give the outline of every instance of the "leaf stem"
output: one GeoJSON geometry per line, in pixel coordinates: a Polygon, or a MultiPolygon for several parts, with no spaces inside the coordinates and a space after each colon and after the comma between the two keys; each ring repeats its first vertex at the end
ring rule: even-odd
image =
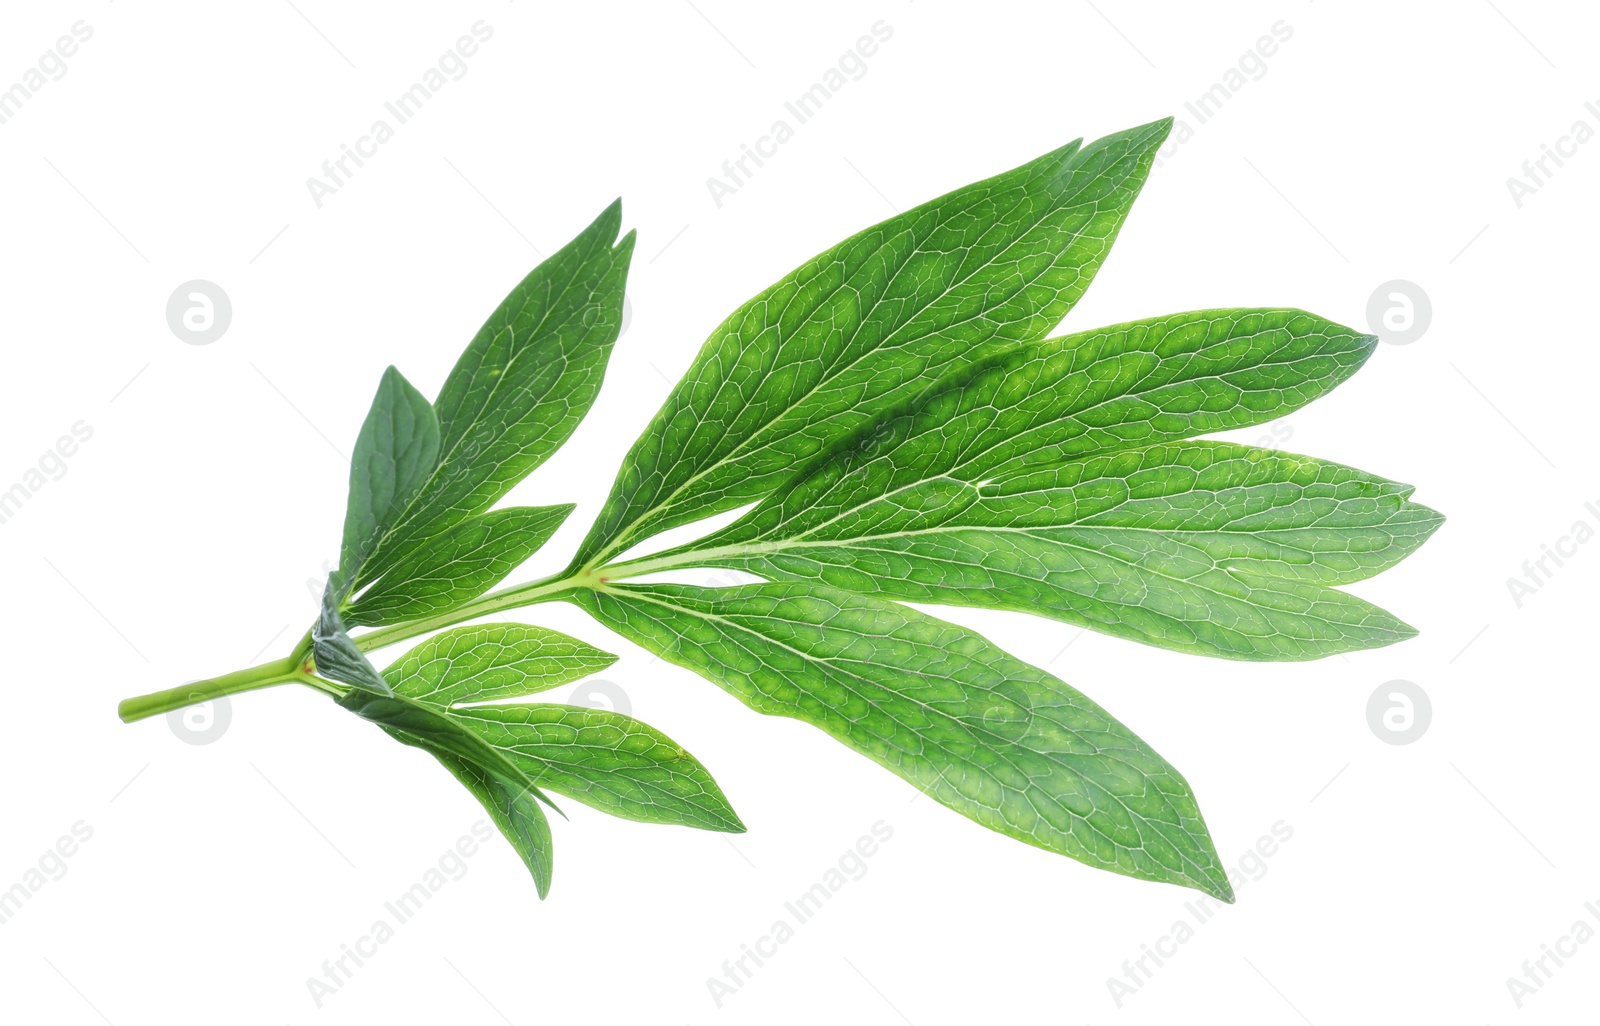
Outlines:
{"type": "Polygon", "coordinates": [[[123,722],[132,722],[231,694],[273,686],[301,679],[299,653],[289,657],[208,679],[196,681],[174,688],[124,700],[118,707],[118,713],[123,722]]]}
{"type": "MultiPolygon", "coordinates": [[[[509,609],[554,599],[573,589],[598,586],[610,580],[692,565],[722,550],[692,551],[635,560],[628,563],[556,574],[546,578],[485,594],[452,610],[376,629],[352,638],[363,652],[379,649],[436,630],[509,609]]],[[[293,682],[305,684],[339,698],[346,689],[311,674],[307,657],[312,648],[309,630],[286,658],[174,688],[124,700],[117,711],[124,722],[135,721],[227,695],[293,682]]]]}
{"type": "Polygon", "coordinates": [[[552,599],[564,591],[577,587],[591,586],[596,580],[593,574],[580,573],[570,576],[559,574],[540,580],[489,593],[453,609],[426,618],[390,625],[352,638],[364,653],[435,630],[508,609],[552,599]]]}
{"type": "Polygon", "coordinates": [[[748,555],[776,549],[781,546],[756,542],[721,546],[716,548],[674,550],[656,555],[641,557],[625,562],[608,565],[595,572],[594,576],[601,582],[642,576],[672,570],[704,565],[707,561],[734,555],[748,555]]]}
{"type": "Polygon", "coordinates": [[[357,646],[366,653],[432,631],[505,610],[559,598],[563,592],[585,587],[593,588],[608,581],[697,565],[708,559],[730,554],[741,554],[756,550],[757,546],[735,545],[715,549],[678,551],[595,568],[586,568],[574,572],[564,571],[539,580],[489,593],[454,609],[425,618],[391,625],[354,637],[357,646]]]}

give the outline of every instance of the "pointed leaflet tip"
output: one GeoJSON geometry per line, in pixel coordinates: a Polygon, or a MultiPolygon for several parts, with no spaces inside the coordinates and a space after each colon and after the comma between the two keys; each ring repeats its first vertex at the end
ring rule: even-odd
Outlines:
{"type": "Polygon", "coordinates": [[[620,229],[622,216],[622,201],[619,196],[605,208],[581,235],[585,237],[593,236],[603,240],[608,247],[616,241],[620,229]]]}
{"type": "Polygon", "coordinates": [[[544,259],[529,277],[540,273],[540,268],[559,265],[571,261],[582,263],[593,261],[605,262],[609,257],[602,255],[612,252],[617,245],[622,221],[622,202],[619,196],[609,204],[585,227],[553,255],[544,259]]]}
{"type": "Polygon", "coordinates": [[[1169,116],[1155,121],[1106,135],[1096,140],[1086,148],[1086,152],[1092,152],[1117,146],[1124,145],[1144,151],[1149,158],[1153,160],[1154,152],[1167,138],[1174,124],[1174,118],[1169,116]]]}
{"type": "MultiPolygon", "coordinates": [[[[1341,378],[1339,383],[1351,376],[1363,367],[1376,350],[1379,339],[1377,335],[1358,332],[1353,329],[1329,320],[1328,326],[1334,330],[1346,333],[1351,337],[1352,342],[1350,352],[1359,354],[1359,358],[1349,368],[1347,373],[1341,378]]],[[[1316,316],[1302,310],[1295,310],[1297,314],[1308,317],[1316,316]]]]}
{"type": "MultiPolygon", "coordinates": [[[[1235,904],[1235,894],[1228,873],[1217,851],[1214,840],[1202,814],[1196,809],[1197,828],[1196,833],[1201,843],[1204,861],[1192,860],[1193,872],[1185,872],[1167,882],[1190,887],[1228,904],[1235,904]]],[[[1185,780],[1182,786],[1192,792],[1185,780]]]]}
{"type": "Polygon", "coordinates": [[[1169,135],[1176,119],[1170,115],[1163,118],[1109,135],[1097,141],[1096,145],[1111,140],[1122,138],[1138,139],[1143,144],[1147,139],[1152,150],[1164,143],[1169,135]]]}

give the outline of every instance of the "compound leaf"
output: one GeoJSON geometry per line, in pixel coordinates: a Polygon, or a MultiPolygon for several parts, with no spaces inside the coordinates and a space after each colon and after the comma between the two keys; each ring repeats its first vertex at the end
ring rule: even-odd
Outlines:
{"type": "MultiPolygon", "coordinates": [[[[384,374],[354,448],[339,567],[330,575],[309,645],[317,681],[302,642],[287,658],[205,682],[216,695],[296,679],[339,696],[339,705],[436,758],[478,798],[547,895],[553,864],[546,788],[626,819],[743,831],[719,785],[696,759],[659,730],[617,712],[530,700],[611,665],[616,657],[553,630],[503,622],[439,632],[380,673],[362,651],[519,604],[561,597],[660,657],[704,675],[760,713],[805,720],[989,829],[1111,872],[1192,887],[1229,902],[1233,892],[1187,781],[1154,750],[1083,694],[967,630],[903,605],[904,601],[1022,610],[1179,651],[1241,659],[1304,659],[1395,642],[1415,632],[1390,614],[1337,589],[1396,564],[1431,536],[1443,517],[1411,500],[1411,487],[1332,462],[1198,437],[1280,418],[1338,386],[1372,354],[1376,339],[1295,309],[1206,310],[1047,338],[1097,275],[1173,123],[1169,118],[1081,145],[1081,140],[874,225],[814,257],[742,306],[719,325],[622,464],[606,503],[565,574],[481,597],[554,534],[572,506],[492,508],[569,438],[594,402],[619,332],[633,244],[616,202],[512,290],[473,338],[431,405],[391,366],[384,374]],[[624,563],[622,554],[659,533],[746,505],[748,513],[702,540],[624,563]],[[693,565],[749,570],[767,581],[722,589],[624,581],[693,565]],[[350,626],[384,628],[352,640],[350,626]]],[[[155,714],[194,692],[173,690],[123,702],[125,720],[155,714]]]]}

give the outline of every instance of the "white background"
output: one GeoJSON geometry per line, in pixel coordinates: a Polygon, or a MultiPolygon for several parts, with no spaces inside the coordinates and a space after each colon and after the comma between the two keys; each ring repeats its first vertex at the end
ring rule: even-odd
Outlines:
{"type": "Polygon", "coordinates": [[[1505,183],[1600,101],[1596,13],[1565,3],[1001,3],[636,4],[79,3],[7,5],[0,37],[0,87],[15,81],[79,19],[94,35],[1,130],[0,490],[17,481],[78,420],[94,435],[0,532],[6,658],[0,889],[12,885],[80,819],[94,834],[0,931],[0,1019],[52,1023],[1057,1023],[1574,1023],[1600,1002],[1600,941],[1584,945],[1518,1010],[1506,986],[1600,901],[1594,851],[1596,545],[1584,546],[1518,607],[1506,583],[1582,520],[1600,525],[1594,418],[1597,141],[1585,145],[1518,207],[1505,183]],[[1284,422],[1284,446],[1408,481],[1450,520],[1415,557],[1355,590],[1420,628],[1413,642],[1310,664],[1242,664],[1171,654],[1019,615],[945,612],[1094,696],[1180,767],[1195,788],[1223,858],[1234,864],[1279,821],[1294,831],[1253,882],[1118,1007],[1106,982],[1173,928],[1195,893],[1109,875],[986,832],[802,723],[757,717],[707,682],[653,660],[565,606],[539,606],[528,617],[622,653],[605,678],[711,768],[751,830],[742,837],[624,823],[567,801],[551,897],[542,904],[510,847],[496,838],[319,1010],[305,982],[361,936],[483,813],[436,764],[300,688],[237,696],[220,740],[189,745],[162,718],[120,725],[116,701],[283,654],[313,616],[311,588],[336,552],[350,445],[382,368],[392,361],[430,396],[475,328],[510,286],[619,194],[640,241],[629,286],[633,313],[596,406],[572,441],[510,499],[581,507],[517,580],[563,565],[603,498],[620,457],[720,318],[805,258],[873,221],[1052,149],[1173,113],[1194,136],[1165,155],[1071,328],[1206,306],[1294,304],[1364,328],[1369,295],[1389,279],[1416,281],[1432,299],[1433,323],[1415,344],[1383,347],[1348,385],[1284,422]],[[320,209],[305,186],[479,19],[494,37],[320,209]],[[720,209],[705,186],[879,19],[894,37],[720,209]],[[880,819],[894,837],[719,1010],[706,986],[880,819]],[[180,342],[163,312],[176,285],[199,277],[231,296],[233,324],[213,345],[180,342]],[[1434,720],[1420,741],[1393,746],[1368,728],[1368,696],[1398,678],[1430,695],[1434,720]],[[1294,35],[1206,124],[1185,110],[1281,20],[1294,35]]]}

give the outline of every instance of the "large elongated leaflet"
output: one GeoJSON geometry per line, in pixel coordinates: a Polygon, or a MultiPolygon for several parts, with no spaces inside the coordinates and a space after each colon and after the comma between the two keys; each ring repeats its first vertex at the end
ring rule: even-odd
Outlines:
{"type": "Polygon", "coordinates": [[[1085,148],[1077,141],[1003,174],[969,185],[873,226],[813,258],[737,310],[712,333],[693,365],[625,459],[609,497],[573,565],[592,565],[657,532],[759,499],[802,464],[945,376],[1051,330],[1089,286],[1123,222],[1170,127],[1170,119],[1106,137],[1085,148]]]}

